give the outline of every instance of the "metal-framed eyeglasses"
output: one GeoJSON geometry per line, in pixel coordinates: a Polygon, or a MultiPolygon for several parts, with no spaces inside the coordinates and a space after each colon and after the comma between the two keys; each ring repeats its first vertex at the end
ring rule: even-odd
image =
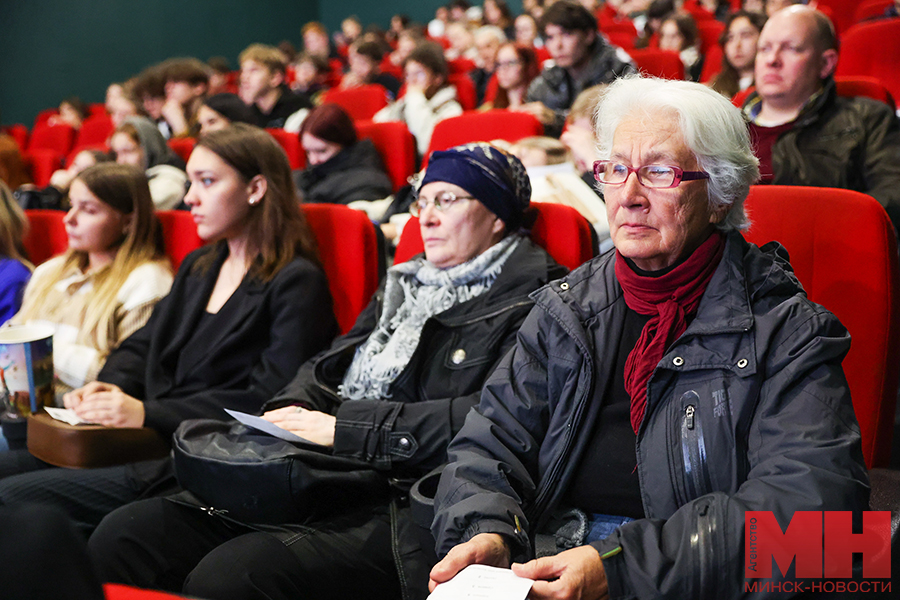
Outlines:
{"type": "Polygon", "coordinates": [[[444,191],[436,194],[432,201],[422,197],[418,197],[410,206],[409,211],[414,217],[418,217],[423,210],[430,204],[437,210],[441,212],[445,212],[465,200],[471,200],[476,198],[469,196],[459,196],[452,192],[448,191],[444,191]]]}
{"type": "Polygon", "coordinates": [[[648,165],[636,167],[632,167],[609,160],[594,161],[593,167],[595,180],[607,185],[620,185],[625,183],[631,173],[635,173],[640,183],[647,188],[660,189],[677,187],[683,181],[707,179],[711,176],[703,171],[686,171],[678,167],[665,165],[648,165]]]}

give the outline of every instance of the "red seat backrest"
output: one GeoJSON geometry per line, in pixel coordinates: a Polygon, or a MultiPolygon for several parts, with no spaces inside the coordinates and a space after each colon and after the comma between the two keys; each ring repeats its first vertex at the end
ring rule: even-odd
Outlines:
{"type": "Polygon", "coordinates": [[[655,48],[638,49],[630,50],[629,53],[634,60],[639,70],[644,72],[650,75],[667,79],[684,80],[685,76],[684,66],[678,53],[673,51],[663,50],[655,48]]]}
{"type": "Polygon", "coordinates": [[[342,108],[354,121],[371,119],[376,113],[388,104],[388,92],[383,86],[376,84],[368,85],[344,89],[336,88],[326,91],[323,97],[323,102],[336,104],[342,108]]]}
{"type": "Polygon", "coordinates": [[[49,108],[41,111],[36,115],[35,120],[33,124],[33,128],[41,124],[46,124],[52,116],[60,114],[57,108],[49,108]]]}
{"type": "Polygon", "coordinates": [[[467,74],[476,68],[475,62],[466,58],[456,58],[448,61],[448,72],[451,74],[467,74]]]}
{"type": "Polygon", "coordinates": [[[467,73],[450,73],[447,78],[448,83],[456,87],[457,95],[457,100],[464,110],[472,110],[476,108],[477,104],[477,95],[474,83],[467,73]]]}
{"type": "Polygon", "coordinates": [[[708,53],[705,56],[700,78],[700,82],[705,83],[709,81],[721,71],[722,65],[723,49],[717,44],[710,48],[708,53]]]}
{"type": "Polygon", "coordinates": [[[3,132],[13,137],[19,147],[20,152],[26,151],[29,134],[28,128],[22,124],[14,124],[9,126],[5,126],[2,128],[3,132]]]}
{"type": "Polygon", "coordinates": [[[183,159],[186,164],[196,144],[196,139],[188,137],[183,137],[181,138],[172,138],[166,141],[171,149],[183,159]]]}
{"type": "Polygon", "coordinates": [[[377,123],[370,121],[355,121],[355,125],[359,139],[370,139],[381,156],[387,173],[391,180],[395,192],[408,183],[409,177],[415,173],[416,148],[415,140],[405,123],[397,121],[392,121],[377,123]]]}
{"type": "Polygon", "coordinates": [[[854,18],[857,7],[863,0],[816,0],[815,7],[829,17],[834,26],[839,38],[841,38],[844,32],[850,28],[855,22],[854,18]]]}
{"type": "Polygon", "coordinates": [[[299,135],[295,133],[291,133],[279,128],[267,128],[266,131],[270,133],[284,150],[287,156],[291,169],[295,170],[305,168],[306,164],[306,160],[305,153],[300,142],[299,135]]]}
{"type": "MultiPolygon", "coordinates": [[[[575,209],[564,205],[540,202],[531,204],[538,214],[531,231],[531,237],[534,242],[542,247],[559,263],[570,269],[574,269],[592,258],[594,253],[590,223],[575,209]]],[[[418,218],[411,218],[404,228],[395,252],[395,263],[403,262],[424,251],[418,218]]]]}
{"type": "Polygon", "coordinates": [[[745,237],[758,246],[776,239],[787,249],[795,272],[811,300],[824,306],[838,317],[852,335],[852,344],[843,364],[862,434],[864,456],[868,467],[886,467],[890,459],[900,356],[900,323],[897,316],[898,272],[897,243],[893,227],[883,207],[870,196],[850,190],[788,186],[753,186],[746,203],[752,224],[745,237]]]}
{"type": "Polygon", "coordinates": [[[38,125],[32,130],[28,145],[28,152],[38,149],[46,149],[53,150],[64,156],[68,154],[71,149],[75,136],[75,130],[70,126],[65,124],[49,125],[46,122],[38,125]]]}
{"type": "Polygon", "coordinates": [[[725,28],[725,24],[714,19],[705,19],[697,22],[698,31],[701,41],[701,47],[700,51],[702,56],[709,61],[711,49],[715,47],[719,48],[719,39],[725,28]]]}
{"type": "Polygon", "coordinates": [[[880,16],[885,12],[887,8],[893,4],[895,0],[865,0],[855,8],[853,22],[857,23],[880,16]]]}
{"type": "Polygon", "coordinates": [[[181,210],[162,210],[155,213],[160,222],[162,229],[166,254],[172,263],[173,269],[177,271],[185,257],[192,252],[204,245],[204,241],[198,236],[196,225],[190,212],[181,210]]]}
{"type": "Polygon", "coordinates": [[[53,149],[40,148],[29,151],[23,156],[25,164],[30,168],[33,183],[39,187],[45,187],[49,184],[52,174],[57,170],[63,167],[64,155],[53,149]]]}
{"type": "Polygon", "coordinates": [[[855,25],[847,30],[841,38],[841,46],[839,59],[835,75],[843,77],[869,76],[877,78],[891,93],[895,99],[900,98],[900,24],[900,19],[888,19],[855,25]]]}
{"type": "Polygon", "coordinates": [[[25,211],[29,224],[28,232],[23,242],[29,258],[35,265],[41,264],[50,258],[63,252],[68,248],[68,238],[65,230],[64,219],[66,212],[54,210],[36,209],[29,209],[25,211]]]}
{"type": "Polygon", "coordinates": [[[351,329],[359,314],[371,299],[379,284],[379,249],[374,225],[364,213],[342,205],[324,204],[301,204],[316,239],[320,258],[328,279],[333,300],[334,312],[342,333],[351,329]]]}
{"type": "Polygon", "coordinates": [[[470,112],[438,122],[433,131],[427,155],[436,150],[444,150],[465,143],[501,139],[514,142],[526,137],[543,135],[543,126],[537,118],[528,113],[516,112],[504,109],[495,109],[487,111],[470,112]]]}
{"type": "Polygon", "coordinates": [[[107,140],[115,129],[112,119],[105,113],[93,115],[85,119],[75,138],[72,150],[73,152],[85,148],[99,147],[106,146],[107,140]]]}

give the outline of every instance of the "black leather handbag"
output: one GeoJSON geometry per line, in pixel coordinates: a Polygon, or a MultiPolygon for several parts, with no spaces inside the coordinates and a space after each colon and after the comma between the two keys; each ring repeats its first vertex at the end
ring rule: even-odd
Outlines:
{"type": "Polygon", "coordinates": [[[207,509],[224,512],[228,517],[247,523],[266,524],[301,523],[360,508],[389,497],[388,478],[361,460],[334,456],[329,449],[317,445],[287,442],[233,421],[194,420],[183,422],[173,436],[174,469],[179,483],[205,504],[207,509]]]}

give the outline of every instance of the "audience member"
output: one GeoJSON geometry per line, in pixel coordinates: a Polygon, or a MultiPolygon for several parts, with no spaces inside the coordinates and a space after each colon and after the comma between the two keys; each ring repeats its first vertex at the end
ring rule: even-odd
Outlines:
{"type": "Polygon", "coordinates": [[[113,161],[112,156],[103,150],[87,149],[78,152],[72,159],[67,168],[56,170],[50,177],[49,185],[44,188],[39,188],[30,184],[23,185],[14,193],[20,206],[26,209],[44,209],[69,210],[68,193],[70,184],[78,174],[87,168],[99,163],[113,161]]]}
{"type": "Polygon", "coordinates": [[[479,55],[475,46],[474,37],[470,28],[465,22],[453,22],[448,26],[446,37],[449,43],[449,48],[445,51],[445,55],[448,60],[465,59],[475,61],[479,55]]]}
{"type": "Polygon", "coordinates": [[[31,183],[32,180],[22,156],[19,145],[13,137],[0,130],[0,180],[12,189],[16,189],[25,184],[31,183]]]}
{"type": "Polygon", "coordinates": [[[756,53],[759,36],[766,21],[765,14],[740,10],[729,15],[725,24],[725,29],[719,39],[719,44],[723,50],[721,71],[709,82],[710,87],[729,98],[753,85],[756,53]]]}
{"type": "Polygon", "coordinates": [[[299,96],[305,99],[306,108],[310,108],[317,103],[324,92],[328,89],[326,83],[331,70],[328,61],[320,56],[303,52],[298,55],[294,66],[295,76],[290,88],[299,96]]]}
{"type": "Polygon", "coordinates": [[[18,312],[22,302],[24,289],[31,276],[32,266],[26,258],[27,254],[23,245],[23,241],[28,228],[28,221],[22,209],[16,202],[10,189],[0,180],[0,327],[18,312]]]}
{"type": "Polygon", "coordinates": [[[131,86],[134,97],[139,101],[144,114],[157,126],[165,139],[172,137],[172,132],[163,116],[162,111],[166,101],[165,95],[165,77],[161,65],[153,65],[143,70],[134,80],[131,86]]]}
{"type": "Polygon", "coordinates": [[[700,40],[696,21],[690,13],[684,12],[677,12],[669,15],[661,23],[659,33],[659,49],[673,51],[678,53],[684,66],[686,79],[693,81],[698,81],[702,70],[704,61],[700,49],[700,40]]]}
{"type": "Polygon", "coordinates": [[[48,125],[53,125],[62,124],[67,125],[77,130],[81,128],[83,122],[89,115],[89,110],[87,105],[77,96],[73,96],[65,99],[60,104],[58,108],[58,114],[49,116],[48,125]]]}
{"type": "Polygon", "coordinates": [[[229,93],[222,93],[205,98],[198,112],[198,118],[201,134],[223,129],[229,125],[237,122],[253,125],[257,124],[257,117],[252,108],[246,105],[237,95],[229,93]]]}
{"type": "Polygon", "coordinates": [[[106,109],[115,127],[120,126],[128,117],[147,116],[143,110],[141,101],[136,96],[134,90],[134,81],[126,83],[121,92],[108,99],[106,103],[106,109]]]}
{"type": "Polygon", "coordinates": [[[741,6],[742,10],[759,14],[766,15],[765,6],[765,0],[742,0],[741,6]]]}
{"type": "Polygon", "coordinates": [[[444,461],[447,446],[494,365],[515,342],[516,332],[532,305],[527,295],[566,271],[521,233],[531,193],[524,168],[516,158],[481,142],[432,155],[413,209],[418,215],[425,253],[389,269],[383,288],[363,312],[351,333],[336,339],[331,348],[302,367],[293,381],[265,407],[264,417],[279,426],[331,448],[335,455],[365,460],[397,486],[393,499],[365,498],[329,518],[306,523],[286,523],[261,533],[251,522],[242,524],[161,498],[135,503],[107,517],[88,544],[103,577],[109,580],[176,591],[217,600],[254,598],[365,598],[370,599],[425,598],[428,566],[413,528],[406,491],[413,480],[444,461]]]}
{"type": "Polygon", "coordinates": [[[327,61],[333,58],[337,58],[337,54],[331,43],[327,29],[321,23],[313,21],[307,23],[302,27],[303,51],[310,55],[317,56],[327,61]]]}
{"type": "Polygon", "coordinates": [[[483,5],[483,21],[485,25],[495,26],[502,30],[507,39],[513,39],[515,35],[514,20],[512,12],[507,4],[505,0],[484,0],[483,5]]]}
{"type": "Polygon", "coordinates": [[[585,182],[596,189],[593,171],[593,163],[596,159],[597,138],[594,129],[595,113],[609,84],[600,84],[586,89],[580,93],[573,104],[568,116],[566,129],[560,139],[572,154],[575,165],[585,182]]]}
{"type": "Polygon", "coordinates": [[[468,20],[467,11],[471,8],[471,4],[466,0],[451,0],[448,5],[451,21],[457,23],[462,23],[468,25],[468,20]]]}
{"type": "Polygon", "coordinates": [[[206,66],[197,59],[188,58],[166,60],[162,66],[165,83],[165,93],[166,101],[162,108],[162,115],[168,125],[171,132],[171,137],[180,137],[195,136],[199,133],[199,125],[197,121],[197,112],[208,90],[209,72],[206,66]]]}
{"type": "Polygon", "coordinates": [[[13,324],[49,323],[56,329],[53,338],[54,383],[58,397],[95,379],[111,352],[146,323],[155,304],[168,293],[172,282],[171,270],[161,244],[146,177],[137,167],[105,163],[86,168],[72,180],[69,192],[71,208],[65,217],[68,251],[38,266],[26,290],[21,311],[11,320],[13,324]]]}
{"type": "Polygon", "coordinates": [[[229,83],[229,79],[231,74],[231,69],[228,60],[221,56],[213,56],[206,63],[209,75],[207,96],[213,96],[218,94],[231,92],[232,88],[229,83]]]}
{"type": "Polygon", "coordinates": [[[404,31],[407,31],[411,23],[409,16],[405,14],[399,13],[393,15],[391,18],[389,28],[385,36],[386,40],[390,43],[395,44],[399,44],[400,38],[404,31]]]}
{"type": "Polygon", "coordinates": [[[599,157],[594,166],[604,191],[615,250],[534,294],[535,304],[516,341],[484,386],[480,402],[451,443],[435,499],[434,533],[441,562],[431,570],[431,586],[447,581],[468,564],[492,564],[534,581],[530,598],[695,598],[712,591],[717,599],[744,595],[745,510],[771,511],[786,524],[798,510],[864,511],[868,506],[869,484],[849,389],[840,364],[850,346],[850,334],[830,312],[808,300],[778,244],[757,248],[739,234],[747,221],[742,205],[758,172],[744,119],[726,98],[697,83],[626,77],[611,84],[598,111],[599,157]]]}
{"type": "Polygon", "coordinates": [[[345,204],[360,200],[373,200],[385,198],[392,192],[392,182],[385,172],[381,157],[370,140],[358,140],[353,121],[337,104],[324,104],[312,110],[302,124],[300,131],[300,139],[307,156],[307,169],[294,172],[294,180],[305,202],[345,204]]]}
{"type": "Polygon", "coordinates": [[[382,48],[378,43],[372,40],[362,38],[351,44],[348,53],[348,60],[349,70],[344,76],[340,83],[340,88],[349,88],[363,85],[378,84],[385,88],[391,100],[395,99],[401,87],[400,81],[391,75],[381,72],[380,66],[384,56],[382,48]]]}
{"type": "Polygon", "coordinates": [[[516,17],[514,24],[515,36],[515,42],[521,45],[528,47],[539,48],[544,46],[543,41],[539,34],[537,20],[531,15],[526,13],[516,17]]]}
{"type": "Polygon", "coordinates": [[[441,120],[462,114],[463,110],[456,98],[456,88],[447,82],[448,67],[440,46],[433,42],[423,42],[410,53],[404,66],[406,86],[406,93],[395,102],[379,111],[374,117],[375,122],[390,121],[404,121],[415,138],[419,155],[424,156],[427,151],[435,125],[441,120]]]}
{"type": "Polygon", "coordinates": [[[347,51],[351,45],[359,39],[363,32],[362,25],[357,16],[353,15],[344,19],[341,23],[341,31],[334,34],[334,41],[339,50],[347,51]]]}
{"type": "Polygon", "coordinates": [[[791,6],[774,14],[765,25],[760,35],[755,64],[756,91],[745,102],[743,109],[749,120],[764,183],[845,188],[864,192],[874,197],[885,207],[895,226],[900,225],[900,126],[894,112],[884,103],[864,97],[846,98],[837,96],[833,74],[838,59],[837,40],[833,26],[824,14],[805,6],[791,6]]]}
{"type": "Polygon", "coordinates": [[[477,105],[484,101],[485,94],[490,80],[496,70],[497,54],[502,44],[506,43],[507,39],[502,29],[492,25],[485,25],[476,30],[474,36],[475,47],[477,52],[476,68],[468,74],[475,84],[477,105]]]}
{"type": "Polygon", "coordinates": [[[142,117],[129,117],[116,129],[110,139],[110,149],[117,163],[135,166],[144,170],[149,181],[151,197],[157,210],[166,210],[178,207],[184,197],[187,181],[187,177],[183,168],[184,162],[167,144],[162,135],[149,119],[142,117]]]}
{"type": "MultiPolygon", "coordinates": [[[[184,259],[169,293],[155,308],[147,323],[111,352],[95,381],[64,396],[65,406],[87,421],[111,427],[149,427],[168,440],[181,421],[190,418],[227,419],[223,407],[253,413],[286,384],[299,366],[330,343],[337,329],[326,277],[317,263],[314,238],[307,225],[292,184],[287,157],[270,135],[255,127],[239,124],[201,137],[187,164],[192,184],[186,200],[193,213],[199,237],[211,243],[184,259]]],[[[11,451],[0,457],[0,473],[5,475],[27,469],[38,471],[10,476],[0,481],[0,504],[39,502],[65,510],[87,535],[107,513],[152,491],[161,492],[174,486],[170,459],[80,470],[53,468],[23,451],[11,451]]]]}
{"type": "Polygon", "coordinates": [[[635,48],[641,48],[648,47],[655,43],[658,44],[658,36],[660,28],[664,19],[676,11],[675,0],[652,0],[648,6],[645,14],[646,18],[646,22],[643,29],[639,34],[635,41],[635,48]]]}
{"type": "Polygon", "coordinates": [[[546,134],[557,138],[561,132],[567,111],[578,94],[588,87],[601,83],[606,83],[621,75],[634,72],[635,68],[629,56],[619,48],[608,45],[597,32],[597,22],[594,16],[583,7],[570,0],[560,0],[547,9],[542,19],[545,45],[554,60],[554,65],[545,68],[530,86],[527,95],[528,104],[523,107],[544,123],[546,134]]]}
{"type": "Polygon", "coordinates": [[[533,47],[510,43],[506,43],[500,48],[497,54],[496,72],[497,90],[495,97],[486,103],[482,108],[500,108],[517,109],[523,105],[528,87],[538,74],[540,70],[533,47]]]}
{"type": "Polygon", "coordinates": [[[307,98],[292,92],[284,83],[285,69],[288,64],[283,53],[276,48],[260,44],[253,44],[240,53],[239,62],[241,67],[239,97],[256,112],[259,126],[267,128],[279,128],[284,126],[286,120],[297,111],[312,106],[307,98]]]}
{"type": "Polygon", "coordinates": [[[438,6],[435,11],[435,18],[430,21],[427,26],[427,33],[429,37],[433,39],[445,37],[446,28],[450,22],[449,11],[446,6],[438,6]]]}

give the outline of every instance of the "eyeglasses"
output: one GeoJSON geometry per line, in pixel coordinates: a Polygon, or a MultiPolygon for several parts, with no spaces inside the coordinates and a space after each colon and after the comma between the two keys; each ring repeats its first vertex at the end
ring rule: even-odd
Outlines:
{"type": "Polygon", "coordinates": [[[511,60],[509,61],[497,62],[496,67],[497,69],[506,68],[511,68],[519,66],[522,62],[518,60],[511,60]]]}
{"type": "Polygon", "coordinates": [[[624,184],[632,172],[636,174],[639,182],[644,186],[649,188],[660,189],[677,187],[683,181],[687,181],[703,179],[707,179],[711,176],[703,171],[686,171],[678,167],[662,165],[648,165],[634,168],[620,163],[602,160],[594,162],[594,176],[596,180],[607,185],[619,185],[624,184]]]}
{"type": "Polygon", "coordinates": [[[446,212],[454,206],[460,203],[460,201],[474,199],[472,196],[458,196],[452,192],[446,191],[437,194],[431,202],[424,198],[419,198],[414,201],[409,209],[410,214],[415,217],[419,216],[421,212],[425,210],[429,204],[433,205],[435,209],[441,212],[446,212]]]}

